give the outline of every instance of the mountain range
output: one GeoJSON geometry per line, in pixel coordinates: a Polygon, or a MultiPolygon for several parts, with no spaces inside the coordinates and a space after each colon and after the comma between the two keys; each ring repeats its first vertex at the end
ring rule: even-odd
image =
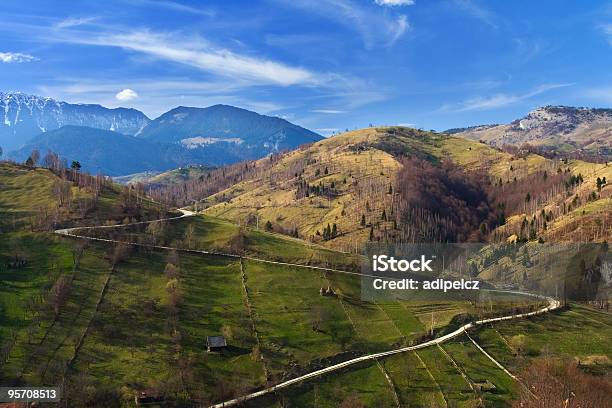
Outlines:
{"type": "Polygon", "coordinates": [[[189,164],[222,165],[247,160],[257,159],[276,152],[293,149],[303,144],[315,142],[322,139],[320,135],[280,118],[262,115],[243,109],[226,105],[216,105],[206,108],[176,107],[153,121],[140,111],[123,108],[109,109],[99,105],[70,104],[52,99],[19,93],[0,93],[0,145],[10,158],[20,161],[25,160],[34,149],[38,149],[43,155],[50,149],[67,160],[80,160],[84,170],[115,176],[146,171],[162,171],[189,164]]]}
{"type": "MultiPolygon", "coordinates": [[[[99,105],[66,103],[49,98],[19,93],[0,93],[0,146],[9,158],[23,162],[35,148],[43,155],[50,149],[68,161],[79,160],[86,171],[116,176],[147,172],[159,172],[187,165],[219,166],[247,160],[255,160],[277,152],[294,149],[301,145],[320,141],[322,136],[277,117],[267,116],[229,105],[216,105],[204,108],[178,106],[152,120],[139,110],[124,108],[109,109],[99,105]]],[[[545,106],[531,111],[524,117],[506,124],[485,125],[447,130],[447,134],[483,142],[498,148],[513,146],[520,148],[530,145],[530,150],[548,156],[560,156],[608,161],[612,159],[612,109],[579,108],[564,106],[545,106]]]]}
{"type": "Polygon", "coordinates": [[[560,160],[546,158],[534,153],[504,151],[483,143],[452,135],[401,127],[373,127],[339,134],[275,157],[222,168],[163,173],[149,180],[141,179],[148,187],[148,194],[157,201],[171,198],[176,206],[188,205],[199,198],[198,208],[206,214],[244,224],[259,226],[346,252],[353,250],[368,242],[410,242],[435,239],[450,242],[479,241],[487,235],[497,242],[540,238],[544,241],[594,240],[600,242],[611,239],[611,191],[605,180],[612,180],[612,166],[576,159],[560,160]]]}
{"type": "Polygon", "coordinates": [[[45,132],[54,130],[66,125],[84,126],[114,131],[122,134],[133,135],[142,130],[151,120],[139,110],[123,108],[110,109],[99,105],[87,104],[72,104],[55,100],[50,98],[20,93],[6,93],[0,92],[0,145],[6,152],[19,148],[27,141],[33,137],[45,132]]]}
{"type": "Polygon", "coordinates": [[[36,136],[20,149],[9,154],[19,161],[25,161],[35,148],[43,155],[48,151],[54,152],[67,160],[77,160],[82,164],[83,169],[93,174],[102,174],[112,176],[124,175],[146,171],[169,170],[198,159],[190,155],[190,152],[177,145],[153,143],[136,137],[106,130],[80,126],[67,125],[60,128],[36,136]]]}
{"type": "Polygon", "coordinates": [[[531,111],[524,117],[508,124],[486,125],[447,130],[448,133],[474,140],[483,141],[493,146],[500,147],[506,145],[521,146],[528,144],[537,148],[540,152],[560,155],[569,154],[576,156],[593,156],[608,160],[612,160],[612,109],[601,109],[580,107],[558,106],[544,106],[531,111]]]}

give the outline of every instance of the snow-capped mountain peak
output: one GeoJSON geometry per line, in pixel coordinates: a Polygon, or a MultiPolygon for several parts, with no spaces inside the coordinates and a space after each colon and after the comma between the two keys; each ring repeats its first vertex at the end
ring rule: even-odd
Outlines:
{"type": "Polygon", "coordinates": [[[151,121],[143,113],[134,109],[121,108],[109,109],[100,105],[84,104],[72,104],[56,100],[52,98],[26,94],[19,92],[0,92],[0,145],[6,151],[17,149],[31,138],[41,133],[59,128],[66,125],[75,125],[115,131],[125,134],[134,135],[143,129],[151,121]]]}

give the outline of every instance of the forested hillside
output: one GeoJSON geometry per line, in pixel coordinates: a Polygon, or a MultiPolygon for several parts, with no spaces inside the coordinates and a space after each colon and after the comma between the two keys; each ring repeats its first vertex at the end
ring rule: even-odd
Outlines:
{"type": "Polygon", "coordinates": [[[144,195],[144,191],[137,186],[121,187],[114,185],[110,179],[101,175],[93,176],[80,170],[76,161],[71,169],[64,166],[57,155],[47,154],[43,160],[48,168],[0,162],[0,232],[13,232],[25,230],[32,232],[47,232],[63,226],[112,224],[139,220],[154,219],[165,213],[165,206],[153,202],[144,195]]]}
{"type": "Polygon", "coordinates": [[[484,144],[450,136],[406,128],[369,128],[339,135],[285,154],[217,169],[173,186],[152,189],[150,193],[156,198],[184,205],[203,198],[199,206],[209,214],[233,220],[250,226],[269,229],[347,251],[355,251],[365,242],[504,241],[508,238],[527,240],[609,240],[610,190],[607,184],[612,167],[605,164],[592,164],[576,160],[550,159],[530,153],[509,153],[484,144]],[[572,226],[580,218],[582,236],[576,235],[572,226]]]}

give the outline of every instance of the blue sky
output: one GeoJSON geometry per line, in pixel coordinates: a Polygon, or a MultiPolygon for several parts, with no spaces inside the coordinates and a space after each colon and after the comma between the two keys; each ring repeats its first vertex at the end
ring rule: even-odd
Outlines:
{"type": "Polygon", "coordinates": [[[226,103],[285,118],[326,135],[347,128],[400,124],[436,130],[485,123],[502,123],[518,118],[537,106],[548,104],[612,107],[612,1],[393,0],[302,0],[220,1],[138,0],[93,2],[4,0],[0,4],[0,90],[33,93],[67,101],[139,108],[152,118],[176,106],[203,106],[226,103]]]}

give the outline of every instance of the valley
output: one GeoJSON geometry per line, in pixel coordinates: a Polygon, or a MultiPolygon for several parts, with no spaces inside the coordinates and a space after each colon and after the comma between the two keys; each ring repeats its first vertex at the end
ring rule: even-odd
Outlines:
{"type": "Polygon", "coordinates": [[[90,2],[0,1],[0,408],[612,408],[612,70],[612,0],[590,2],[450,0],[273,0],[235,1],[143,0],[90,2]]]}
{"type": "MultiPolygon", "coordinates": [[[[534,154],[512,155],[478,142],[405,128],[372,128],[347,133],[268,159],[262,159],[232,171],[230,188],[221,183],[218,191],[210,190],[207,198],[198,204],[207,214],[263,229],[269,221],[269,229],[346,252],[359,252],[360,245],[368,241],[418,240],[421,233],[429,239],[440,232],[415,225],[409,229],[401,227],[402,208],[411,197],[405,194],[428,177],[422,167],[402,175],[400,170],[409,156],[436,163],[449,160],[462,177],[484,178],[489,186],[480,193],[490,208],[475,225],[485,224],[485,235],[497,242],[524,236],[529,232],[522,224],[533,221],[532,234],[545,240],[563,241],[582,232],[585,237],[596,236],[596,241],[610,240],[610,188],[598,188],[597,180],[612,178],[612,166],[576,160],[553,160],[534,154]],[[325,230],[335,225],[335,236],[325,236],[325,230]],[[579,175],[582,181],[569,185],[568,180],[579,175]],[[420,174],[418,178],[410,179],[410,174],[420,174]],[[498,226],[500,216],[504,222],[498,226]]],[[[165,199],[164,194],[173,194],[181,188],[181,195],[174,198],[177,204],[190,204],[200,191],[196,190],[190,196],[190,180],[185,180],[182,187],[152,188],[151,194],[159,199],[165,199]]],[[[478,238],[478,232],[467,230],[464,237],[478,238]]],[[[194,178],[192,184],[200,183],[194,178]]]]}
{"type": "MultiPolygon", "coordinates": [[[[277,188],[269,200],[264,189],[284,185],[279,175],[297,173],[344,185],[343,177],[361,181],[371,176],[382,181],[381,201],[372,200],[371,215],[383,210],[390,201],[387,190],[401,165],[391,154],[368,148],[389,134],[376,129],[330,139],[278,159],[255,162],[251,166],[266,168],[266,184],[254,178],[250,187],[240,183],[197,204],[199,214],[163,221],[154,220],[178,216],[132,187],[117,187],[107,181],[66,172],[2,163],[2,258],[4,287],[1,296],[3,360],[1,372],[3,384],[62,384],[63,394],[77,405],[113,405],[130,401],[135,392],[147,392],[178,404],[215,405],[361,356],[408,348],[400,354],[364,360],[312,378],[304,379],[252,399],[253,406],[333,406],[351,404],[386,406],[444,406],[450,401],[457,406],[504,406],[522,395],[522,385],[497,366],[463,332],[443,339],[469,321],[544,307],[540,302],[519,296],[493,302],[404,300],[369,302],[361,300],[359,273],[360,255],[324,241],[303,239],[298,223],[298,238],[266,226],[263,212],[260,226],[219,209],[242,201],[261,206],[286,194],[277,188]],[[221,334],[231,346],[219,353],[206,353],[206,337],[221,334]],[[59,202],[55,224],[35,226],[35,220],[59,202]],[[72,186],[71,193],[54,193],[54,185],[62,182],[72,186]],[[97,240],[66,238],[51,232],[59,228],[66,233],[97,240]],[[304,153],[315,166],[298,167],[304,153]],[[333,288],[334,296],[320,296],[322,288],[333,288]],[[10,266],[10,259],[24,260],[24,266],[10,266]],[[214,204],[224,194],[232,194],[226,202],[214,204]],[[433,344],[424,348],[417,346],[433,339],[433,344]],[[254,190],[249,200],[240,196],[254,190]]],[[[605,340],[611,324],[609,315],[574,303],[547,316],[527,317],[524,321],[497,323],[467,330],[471,338],[514,375],[522,372],[542,355],[598,361],[596,370],[608,370],[610,350],[605,340]],[[565,321],[580,317],[583,325],[559,331],[565,321]],[[564,333],[554,350],[548,344],[555,332],[564,333]]],[[[509,177],[505,168],[511,161],[517,174],[527,177],[537,171],[538,156],[518,161],[507,155],[468,141],[467,153],[457,154],[454,160],[467,168],[489,159],[492,177],[509,177]]],[[[462,140],[431,135],[417,135],[400,130],[393,140],[434,161],[437,153],[462,140]]],[[[332,199],[315,195],[309,204],[327,214],[327,206],[348,206],[359,192],[348,188],[332,199]]],[[[343,217],[349,220],[346,207],[345,215],[332,218],[344,233],[343,217]]],[[[189,175],[178,183],[193,180],[189,175]]]]}

